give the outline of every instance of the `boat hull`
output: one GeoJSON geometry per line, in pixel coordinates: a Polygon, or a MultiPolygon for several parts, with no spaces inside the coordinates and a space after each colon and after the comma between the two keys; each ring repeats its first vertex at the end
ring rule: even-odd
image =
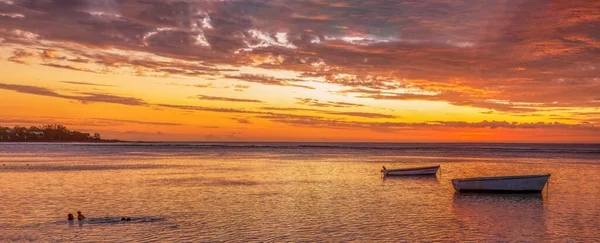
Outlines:
{"type": "Polygon", "coordinates": [[[455,179],[452,180],[452,184],[455,190],[461,192],[488,192],[511,193],[528,193],[541,192],[545,186],[551,174],[547,174],[545,175],[536,175],[514,176],[489,177],[477,178],[455,179]]]}
{"type": "Polygon", "coordinates": [[[382,173],[386,176],[396,176],[427,175],[435,175],[440,167],[439,164],[438,166],[426,167],[414,168],[398,169],[382,170],[382,173]]]}

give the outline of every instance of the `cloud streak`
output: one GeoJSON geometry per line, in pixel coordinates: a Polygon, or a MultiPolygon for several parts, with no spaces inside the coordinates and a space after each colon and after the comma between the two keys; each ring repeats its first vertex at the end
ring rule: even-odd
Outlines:
{"type": "Polygon", "coordinates": [[[315,112],[323,114],[335,115],[350,116],[354,117],[371,118],[396,118],[396,116],[392,115],[378,113],[364,112],[349,112],[337,111],[333,111],[318,109],[295,108],[289,107],[263,107],[263,110],[276,111],[280,111],[303,112],[315,112]]]}
{"type": "Polygon", "coordinates": [[[302,88],[309,89],[314,89],[316,88],[308,86],[295,84],[292,82],[302,82],[302,80],[293,79],[289,80],[266,76],[267,75],[244,74],[238,75],[229,75],[223,76],[226,78],[239,80],[247,82],[257,83],[265,85],[286,86],[302,88]]]}
{"type": "Polygon", "coordinates": [[[135,124],[145,125],[168,126],[180,126],[185,125],[181,123],[163,122],[146,121],[132,120],[120,119],[100,118],[84,118],[80,119],[64,117],[30,117],[28,118],[8,118],[0,119],[0,123],[8,125],[20,125],[25,124],[34,125],[57,124],[78,126],[111,127],[128,125],[135,124]]]}
{"type": "Polygon", "coordinates": [[[49,67],[64,69],[76,71],[88,72],[95,73],[102,73],[100,72],[88,69],[80,68],[68,65],[64,65],[51,63],[43,63],[45,64],[41,64],[41,65],[49,67]]]}
{"type": "Polygon", "coordinates": [[[570,124],[555,122],[539,122],[525,123],[501,121],[489,121],[485,120],[480,122],[450,121],[435,121],[415,123],[405,122],[372,122],[350,121],[339,119],[334,119],[311,116],[278,114],[259,116],[274,122],[298,126],[337,129],[348,130],[357,129],[370,130],[383,133],[396,132],[408,129],[423,128],[441,129],[446,128],[481,128],[496,129],[500,128],[509,129],[561,129],[584,130],[599,132],[600,128],[588,123],[570,124]]]}
{"type": "Polygon", "coordinates": [[[239,109],[227,108],[216,108],[212,107],[196,106],[184,105],[162,104],[156,104],[154,105],[158,107],[169,108],[178,109],[192,111],[204,111],[208,112],[229,113],[251,114],[264,114],[265,112],[256,111],[250,110],[239,109]]]}
{"type": "Polygon", "coordinates": [[[360,104],[344,102],[336,102],[330,101],[320,102],[319,100],[310,98],[294,98],[297,100],[297,104],[298,104],[317,107],[333,107],[338,108],[357,107],[361,107],[365,105],[360,104]]]}
{"type": "Polygon", "coordinates": [[[97,102],[119,104],[133,106],[144,106],[148,104],[140,99],[132,97],[126,97],[109,94],[95,93],[82,93],[79,96],[75,95],[66,95],[60,94],[52,90],[45,88],[35,86],[23,85],[10,84],[0,83],[0,89],[13,91],[21,93],[51,97],[74,100],[84,103],[84,104],[97,102]]]}
{"type": "Polygon", "coordinates": [[[109,87],[116,87],[113,85],[99,84],[86,82],[68,81],[59,81],[62,83],[77,85],[92,86],[109,87]]]}
{"type": "Polygon", "coordinates": [[[261,103],[263,102],[259,100],[249,99],[244,99],[234,98],[222,97],[212,96],[202,95],[198,95],[195,97],[201,100],[220,101],[232,102],[236,102],[255,103],[261,103]]]}

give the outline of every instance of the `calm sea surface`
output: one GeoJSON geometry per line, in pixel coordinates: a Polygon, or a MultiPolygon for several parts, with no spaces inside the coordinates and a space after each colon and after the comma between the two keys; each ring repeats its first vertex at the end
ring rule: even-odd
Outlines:
{"type": "Polygon", "coordinates": [[[600,240],[600,145],[469,144],[261,143],[93,144],[4,144],[0,147],[0,242],[13,241],[53,242],[72,241],[84,242],[117,241],[145,242],[150,241],[188,242],[257,241],[394,242],[463,241],[590,242],[600,240]],[[552,173],[549,184],[542,194],[523,195],[457,194],[449,182],[453,178],[522,174],[552,173]],[[381,178],[380,168],[410,167],[441,164],[441,172],[435,177],[381,178]],[[67,222],[67,215],[81,210],[87,219],[82,222],[67,222]],[[130,217],[133,221],[121,222],[120,217],[130,217]]]}

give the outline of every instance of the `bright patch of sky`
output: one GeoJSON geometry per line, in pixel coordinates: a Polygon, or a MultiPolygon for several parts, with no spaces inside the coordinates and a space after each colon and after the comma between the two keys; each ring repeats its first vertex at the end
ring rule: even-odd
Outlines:
{"type": "Polygon", "coordinates": [[[470,42],[464,42],[448,40],[449,41],[445,41],[447,42],[445,43],[456,47],[463,48],[469,48],[474,46],[474,43],[470,42]]]}
{"type": "Polygon", "coordinates": [[[145,41],[149,38],[159,33],[160,32],[173,30],[173,28],[158,28],[154,31],[149,32],[144,35],[142,40],[145,46],[148,46],[148,43],[145,41]]]}
{"type": "Polygon", "coordinates": [[[102,17],[119,18],[122,16],[118,14],[104,12],[100,11],[89,11],[88,14],[98,17],[102,17]]]}
{"type": "Polygon", "coordinates": [[[373,35],[369,35],[365,36],[324,36],[325,41],[337,40],[341,40],[348,43],[355,45],[367,45],[379,43],[384,43],[393,41],[397,40],[395,38],[383,37],[381,37],[373,35]]]}
{"type": "Polygon", "coordinates": [[[0,13],[0,16],[4,17],[17,18],[23,18],[26,17],[22,14],[16,13],[0,13]]]}
{"type": "MultiPolygon", "coordinates": [[[[339,40],[355,45],[368,45],[380,43],[397,42],[414,43],[433,42],[432,41],[412,39],[395,38],[391,37],[385,37],[373,35],[367,35],[363,36],[324,36],[323,39],[316,37],[310,42],[314,44],[319,44],[323,41],[332,41],[339,40]]],[[[448,40],[444,43],[452,46],[462,48],[470,48],[474,46],[474,42],[449,40],[448,40]]],[[[434,42],[438,41],[433,41],[434,42]]]]}
{"type": "Polygon", "coordinates": [[[201,21],[203,29],[204,28],[213,29],[213,25],[212,27],[210,16],[207,14],[205,14],[205,16],[201,21]]]}
{"type": "Polygon", "coordinates": [[[31,40],[36,39],[40,36],[39,35],[31,32],[19,30],[20,29],[14,29],[16,30],[12,30],[11,33],[12,34],[15,36],[25,39],[31,40]]]}
{"type": "Polygon", "coordinates": [[[252,38],[260,42],[257,44],[251,44],[248,40],[244,40],[244,43],[248,46],[245,48],[239,49],[236,53],[243,51],[251,51],[257,48],[261,48],[273,46],[281,47],[291,49],[295,49],[297,48],[293,43],[289,42],[288,37],[286,32],[278,32],[274,34],[270,34],[262,31],[256,30],[249,30],[248,32],[252,38]]]}
{"type": "Polygon", "coordinates": [[[205,36],[203,31],[200,31],[200,33],[198,33],[195,39],[195,44],[200,46],[209,47],[210,45],[207,40],[205,36]]]}

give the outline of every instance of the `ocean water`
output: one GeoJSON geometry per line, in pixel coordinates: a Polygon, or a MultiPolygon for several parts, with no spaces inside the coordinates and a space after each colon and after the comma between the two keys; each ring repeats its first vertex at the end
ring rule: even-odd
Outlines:
{"type": "Polygon", "coordinates": [[[355,143],[240,143],[100,144],[33,144],[1,143],[0,151],[0,242],[20,241],[31,242],[148,242],[157,241],[180,242],[300,242],[304,241],[339,242],[445,242],[468,241],[491,242],[590,242],[600,240],[600,145],[536,144],[377,144],[355,143]],[[450,182],[451,178],[527,174],[552,173],[548,186],[541,194],[455,194],[450,182]],[[382,164],[389,168],[420,166],[441,164],[441,171],[434,177],[382,178],[380,171],[382,164]],[[67,221],[67,214],[81,211],[88,219],[71,222],[67,221]],[[120,217],[131,217],[131,221],[120,222],[120,217]]]}

